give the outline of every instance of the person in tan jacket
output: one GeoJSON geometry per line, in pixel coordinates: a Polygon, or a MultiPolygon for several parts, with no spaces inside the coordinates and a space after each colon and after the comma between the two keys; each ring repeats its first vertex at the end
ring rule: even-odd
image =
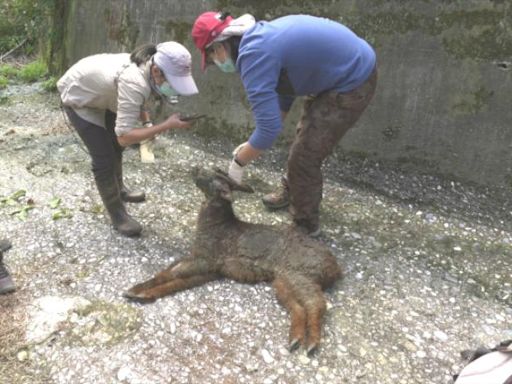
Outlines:
{"type": "Polygon", "coordinates": [[[153,125],[145,107],[152,96],[166,100],[178,95],[192,95],[199,92],[191,74],[191,55],[183,45],[175,42],[166,42],[157,45],[147,44],[140,47],[130,54],[126,53],[112,54],[99,54],[86,57],[77,62],[61,77],[57,83],[65,113],[87,148],[91,157],[93,174],[100,195],[114,227],[120,233],[127,236],[137,236],[142,232],[142,226],[127,213],[123,202],[140,202],[145,200],[145,192],[130,192],[125,188],[122,177],[122,154],[125,147],[150,139],[163,132],[172,129],[185,129],[190,127],[190,122],[181,121],[179,114],[173,114],[161,123],[153,125]]]}

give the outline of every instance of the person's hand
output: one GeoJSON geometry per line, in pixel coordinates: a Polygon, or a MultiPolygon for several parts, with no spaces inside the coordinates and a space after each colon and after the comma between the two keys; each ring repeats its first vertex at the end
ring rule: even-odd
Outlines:
{"type": "Polygon", "coordinates": [[[239,164],[236,162],[235,157],[231,162],[228,171],[228,176],[238,184],[242,184],[243,172],[243,167],[239,164]]]}
{"type": "Polygon", "coordinates": [[[233,156],[236,156],[238,153],[248,142],[245,142],[241,144],[234,149],[232,153],[233,156]]]}
{"type": "Polygon", "coordinates": [[[180,115],[177,113],[170,115],[164,122],[168,128],[169,129],[187,129],[191,127],[191,122],[187,122],[180,120],[180,115]]]}

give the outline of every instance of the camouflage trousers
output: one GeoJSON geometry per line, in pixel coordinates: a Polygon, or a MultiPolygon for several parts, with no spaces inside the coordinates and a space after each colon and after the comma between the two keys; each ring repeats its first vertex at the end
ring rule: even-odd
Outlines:
{"type": "Polygon", "coordinates": [[[325,92],[311,97],[306,97],[294,140],[290,148],[287,167],[287,180],[289,189],[290,211],[296,224],[310,231],[315,231],[319,226],[319,211],[323,189],[322,165],[324,161],[332,152],[336,145],[350,128],[355,124],[368,105],[374,94],[377,81],[377,69],[375,69],[364,84],[347,93],[338,93],[334,91],[325,92]]]}

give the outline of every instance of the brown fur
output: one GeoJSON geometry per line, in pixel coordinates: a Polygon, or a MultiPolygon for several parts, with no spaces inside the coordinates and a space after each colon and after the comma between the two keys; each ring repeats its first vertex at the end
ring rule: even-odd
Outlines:
{"type": "Polygon", "coordinates": [[[196,170],[194,175],[195,183],[205,194],[206,200],[202,205],[198,218],[195,241],[190,255],[176,262],[147,281],[134,286],[125,293],[125,297],[140,301],[152,301],[175,292],[194,287],[224,277],[245,283],[272,282],[278,298],[291,314],[290,349],[294,349],[301,344],[307,348],[308,353],[312,353],[320,342],[322,321],[326,306],[322,290],[330,286],[341,277],[342,272],[334,256],[325,245],[309,237],[293,226],[285,226],[281,227],[243,222],[238,219],[233,212],[231,194],[231,190],[253,191],[248,187],[239,186],[218,171],[196,170]]]}

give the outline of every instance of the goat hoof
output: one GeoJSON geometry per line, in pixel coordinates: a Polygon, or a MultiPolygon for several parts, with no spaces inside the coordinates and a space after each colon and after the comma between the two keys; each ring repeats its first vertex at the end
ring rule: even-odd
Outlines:
{"type": "Polygon", "coordinates": [[[316,344],[312,344],[307,347],[307,356],[310,357],[314,356],[318,350],[318,345],[316,344]]]}
{"type": "Polygon", "coordinates": [[[290,352],[297,350],[300,345],[300,340],[296,338],[290,342],[289,348],[288,348],[290,352]]]}
{"type": "Polygon", "coordinates": [[[136,302],[144,304],[155,302],[157,300],[154,298],[150,298],[138,295],[130,291],[127,291],[123,293],[123,297],[133,302],[136,302]]]}

